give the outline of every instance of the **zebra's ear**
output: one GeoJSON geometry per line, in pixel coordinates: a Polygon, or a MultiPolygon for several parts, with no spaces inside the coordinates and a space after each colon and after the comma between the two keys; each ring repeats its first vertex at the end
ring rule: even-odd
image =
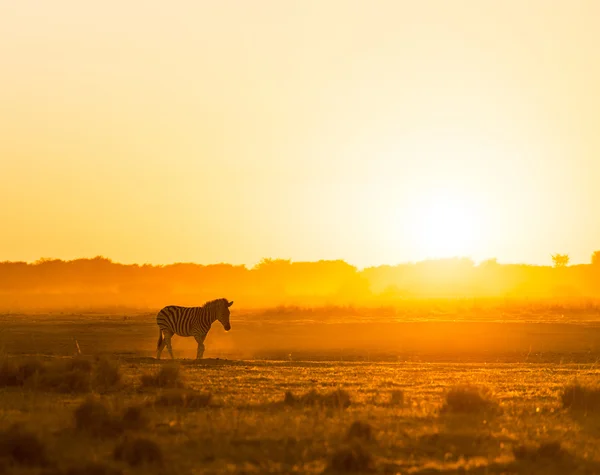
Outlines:
{"type": "Polygon", "coordinates": [[[232,301],[230,302],[228,302],[228,307],[232,306],[234,302],[232,301]]]}

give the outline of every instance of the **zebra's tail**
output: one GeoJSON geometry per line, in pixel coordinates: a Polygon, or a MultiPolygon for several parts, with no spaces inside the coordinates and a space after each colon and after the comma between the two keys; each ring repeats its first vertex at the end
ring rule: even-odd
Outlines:
{"type": "Polygon", "coordinates": [[[163,337],[162,330],[159,326],[159,334],[157,346],[157,350],[160,349],[161,343],[162,345],[163,337]]]}

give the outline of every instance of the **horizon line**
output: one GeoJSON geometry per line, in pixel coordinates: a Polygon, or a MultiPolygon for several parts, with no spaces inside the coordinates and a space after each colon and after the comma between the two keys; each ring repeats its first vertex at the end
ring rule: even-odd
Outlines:
{"type": "MultiPolygon", "coordinates": [[[[67,263],[82,260],[88,260],[101,259],[106,260],[113,264],[126,266],[130,265],[160,267],[164,267],[176,265],[188,265],[209,266],[226,265],[236,267],[244,267],[251,270],[258,266],[263,260],[280,261],[288,261],[292,263],[342,262],[356,268],[359,271],[366,269],[386,266],[393,267],[405,265],[414,265],[427,262],[459,260],[468,260],[472,261],[474,266],[479,266],[486,262],[494,262],[499,265],[519,265],[537,267],[555,267],[551,264],[541,264],[522,262],[501,262],[497,257],[492,257],[478,260],[468,256],[460,256],[432,257],[419,260],[396,262],[398,263],[384,263],[361,266],[356,265],[344,259],[338,258],[310,260],[295,260],[291,258],[275,257],[264,257],[254,264],[243,263],[221,262],[204,263],[191,261],[175,261],[168,263],[134,262],[123,262],[117,261],[109,257],[101,255],[96,255],[92,257],[79,257],[70,259],[66,259],[55,257],[41,257],[34,261],[16,260],[1,260],[0,264],[13,263],[23,263],[29,265],[38,265],[44,262],[59,261],[67,263]]],[[[575,263],[566,266],[569,267],[584,265],[593,265],[589,262],[587,263],[575,263]]]]}

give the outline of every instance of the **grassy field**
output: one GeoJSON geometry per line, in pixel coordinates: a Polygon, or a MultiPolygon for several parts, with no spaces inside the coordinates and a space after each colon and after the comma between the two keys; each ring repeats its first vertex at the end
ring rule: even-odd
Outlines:
{"type": "MultiPolygon", "coordinates": [[[[538,473],[543,474],[600,473],[600,412],[598,330],[592,325],[521,323],[505,327],[490,323],[421,322],[386,326],[314,322],[255,326],[251,319],[232,321],[233,330],[227,334],[216,326],[208,338],[206,360],[157,361],[151,358],[156,343],[155,324],[149,316],[42,316],[2,317],[0,372],[0,473],[61,475],[127,473],[186,474],[203,473],[538,473]],[[83,355],[73,359],[74,337],[79,341],[83,355]],[[458,343],[443,345],[443,336],[463,342],[461,353],[458,343]]],[[[194,353],[193,340],[176,339],[173,346],[177,356],[190,357],[194,353]]]]}

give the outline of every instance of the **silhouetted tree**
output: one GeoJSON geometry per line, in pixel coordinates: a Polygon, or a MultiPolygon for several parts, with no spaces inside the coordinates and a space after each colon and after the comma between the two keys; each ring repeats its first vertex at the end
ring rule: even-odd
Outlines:
{"type": "Polygon", "coordinates": [[[593,252],[591,259],[591,264],[595,266],[600,266],[600,250],[593,252]]]}
{"type": "Polygon", "coordinates": [[[551,256],[553,261],[555,269],[556,268],[560,268],[565,267],[568,265],[570,258],[567,254],[555,254],[551,256]]]}

